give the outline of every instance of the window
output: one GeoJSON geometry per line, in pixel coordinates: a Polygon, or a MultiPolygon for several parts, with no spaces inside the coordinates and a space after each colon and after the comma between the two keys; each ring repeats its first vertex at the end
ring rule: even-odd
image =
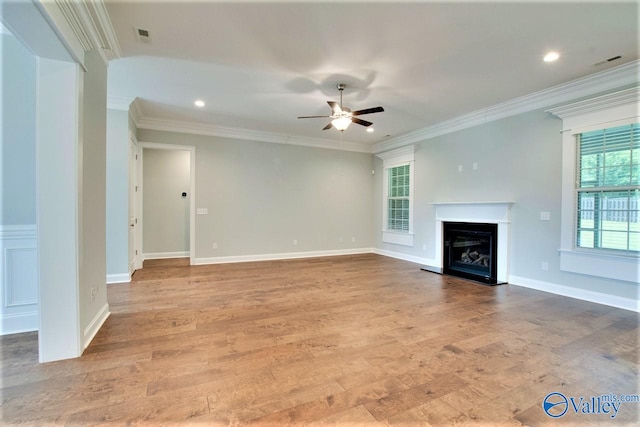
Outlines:
{"type": "Polygon", "coordinates": [[[393,167],[388,169],[388,200],[387,204],[388,208],[388,217],[387,230],[393,230],[409,232],[410,200],[410,164],[401,166],[393,167]]]}
{"type": "Polygon", "coordinates": [[[569,272],[638,283],[640,279],[639,222],[638,204],[640,188],[639,176],[640,162],[640,118],[638,104],[640,88],[634,87],[551,109],[549,112],[562,119],[562,191],[560,269],[569,272]]]}
{"type": "Polygon", "coordinates": [[[604,249],[623,251],[640,251],[640,220],[639,209],[640,181],[640,127],[636,124],[627,125],[581,133],[576,136],[578,140],[577,215],[577,233],[576,246],[582,248],[604,249]]]}
{"type": "Polygon", "coordinates": [[[383,159],[383,219],[382,242],[408,246],[413,246],[413,210],[414,178],[414,145],[401,148],[376,155],[383,159]]]}

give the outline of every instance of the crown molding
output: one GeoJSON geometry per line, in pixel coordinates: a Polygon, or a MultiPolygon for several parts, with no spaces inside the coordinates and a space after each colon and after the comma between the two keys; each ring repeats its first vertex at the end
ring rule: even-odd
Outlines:
{"type": "Polygon", "coordinates": [[[588,113],[595,112],[624,105],[640,103],[640,85],[620,91],[614,92],[593,98],[577,102],[556,107],[545,111],[563,119],[564,119],[588,113]]]}
{"type": "Polygon", "coordinates": [[[129,114],[133,121],[137,128],[140,121],[143,117],[143,115],[141,105],[141,104],[138,97],[134,98],[130,104],[129,113],[129,114]]]}
{"type": "Polygon", "coordinates": [[[77,2],[66,0],[56,0],[55,3],[71,28],[76,38],[81,45],[84,51],[92,50],[97,44],[95,29],[86,5],[81,2],[77,2]]]}
{"type": "Polygon", "coordinates": [[[109,95],[107,101],[107,108],[113,110],[127,111],[137,127],[143,116],[141,106],[139,100],[139,98],[135,97],[134,98],[130,97],[115,96],[109,95]]]}
{"type": "Polygon", "coordinates": [[[107,108],[116,110],[129,111],[131,103],[137,98],[132,97],[128,97],[114,96],[109,95],[107,99],[107,108]]]}
{"type": "Polygon", "coordinates": [[[390,160],[398,158],[410,158],[410,162],[414,160],[415,149],[415,145],[409,145],[400,148],[389,151],[386,151],[382,153],[376,153],[376,157],[378,157],[384,160],[390,160]]]}
{"type": "Polygon", "coordinates": [[[109,60],[120,57],[120,48],[113,28],[104,4],[102,0],[55,0],[56,5],[71,28],[76,38],[85,52],[93,50],[97,50],[105,63],[108,64],[109,60]]]}
{"type": "Polygon", "coordinates": [[[378,153],[411,144],[423,141],[439,136],[493,121],[580,98],[611,90],[639,82],[640,72],[640,61],[636,60],[620,66],[530,94],[520,97],[483,109],[468,113],[423,129],[405,134],[374,145],[373,152],[378,153]]]}
{"type": "Polygon", "coordinates": [[[291,135],[225,127],[221,127],[202,123],[162,119],[143,116],[135,123],[139,129],[144,129],[212,136],[227,138],[257,141],[280,144],[284,144],[318,148],[367,153],[372,153],[372,147],[370,144],[347,141],[336,141],[296,136],[291,135]]]}
{"type": "Polygon", "coordinates": [[[98,22],[98,27],[101,31],[104,37],[103,40],[106,42],[103,48],[104,52],[109,60],[117,59],[122,56],[122,52],[115,31],[103,0],[92,0],[89,4],[94,12],[93,14],[98,22]]]}

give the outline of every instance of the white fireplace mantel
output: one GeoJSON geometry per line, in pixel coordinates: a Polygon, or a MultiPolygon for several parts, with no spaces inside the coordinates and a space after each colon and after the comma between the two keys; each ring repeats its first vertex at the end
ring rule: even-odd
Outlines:
{"type": "Polygon", "coordinates": [[[489,201],[485,202],[440,202],[432,203],[435,207],[435,258],[436,266],[441,273],[443,269],[443,222],[489,223],[498,225],[497,276],[498,283],[506,283],[508,279],[510,228],[511,224],[511,207],[516,202],[506,201],[489,201]]]}

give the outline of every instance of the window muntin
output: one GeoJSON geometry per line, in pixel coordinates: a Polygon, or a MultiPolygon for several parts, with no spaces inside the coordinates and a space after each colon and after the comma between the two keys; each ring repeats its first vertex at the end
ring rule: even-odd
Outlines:
{"type": "Polygon", "coordinates": [[[576,246],[580,248],[603,249],[622,251],[640,251],[640,125],[634,124],[586,132],[577,135],[578,144],[577,215],[577,225],[576,246]]]}
{"type": "Polygon", "coordinates": [[[392,230],[396,231],[409,232],[410,228],[409,219],[410,221],[410,164],[394,167],[388,169],[388,177],[387,230],[392,230]]]}

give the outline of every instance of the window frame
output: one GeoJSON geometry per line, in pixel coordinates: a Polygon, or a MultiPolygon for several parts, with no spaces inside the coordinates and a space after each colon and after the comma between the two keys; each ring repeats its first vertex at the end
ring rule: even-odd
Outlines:
{"type": "Polygon", "coordinates": [[[577,198],[579,149],[577,135],[583,133],[595,130],[615,127],[640,122],[639,103],[640,88],[635,87],[578,102],[553,108],[547,111],[563,120],[562,140],[562,190],[560,268],[563,271],[638,283],[640,279],[640,271],[638,264],[640,257],[637,253],[594,248],[583,248],[577,246],[578,203],[577,198]]]}
{"type": "Polygon", "coordinates": [[[383,174],[382,178],[383,182],[382,213],[382,242],[406,246],[414,246],[414,230],[413,226],[415,199],[414,201],[415,183],[415,145],[408,146],[376,155],[383,160],[383,174]],[[403,231],[388,228],[389,190],[389,173],[392,168],[409,165],[409,202],[408,231],[403,231]]]}
{"type": "MultiPolygon", "coordinates": [[[[393,196],[393,194],[387,194],[386,201],[387,199],[387,218],[386,227],[388,231],[403,232],[408,232],[410,219],[411,204],[410,194],[399,196],[393,196]],[[400,208],[396,207],[392,208],[392,202],[404,202],[405,200],[408,202],[407,211],[407,218],[392,218],[391,213],[392,209],[403,211],[405,210],[404,206],[400,208]],[[391,226],[394,220],[406,223],[406,229],[403,227],[399,228],[391,226]]],[[[402,168],[408,168],[408,173],[404,173],[400,176],[403,178],[409,178],[409,182],[406,186],[410,190],[411,185],[410,178],[411,170],[412,166],[410,162],[405,164],[392,166],[387,169],[387,184],[388,192],[393,190],[392,178],[393,171],[402,168]]],[[[402,187],[406,187],[403,183],[402,187]]],[[[399,185],[395,187],[400,187],[399,185]]]]}

